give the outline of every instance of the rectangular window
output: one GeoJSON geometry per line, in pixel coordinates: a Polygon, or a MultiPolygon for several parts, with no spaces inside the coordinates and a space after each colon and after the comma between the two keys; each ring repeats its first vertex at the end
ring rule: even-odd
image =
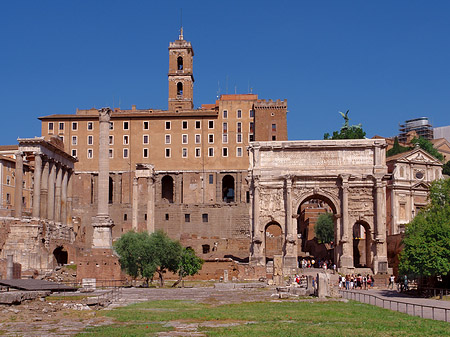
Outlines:
{"type": "Polygon", "coordinates": [[[73,131],[77,131],[78,125],[78,123],[76,122],[72,122],[72,129],[73,131]]]}
{"type": "Polygon", "coordinates": [[[170,158],[171,157],[171,153],[170,148],[166,148],[165,151],[165,156],[166,158],[170,158]]]}
{"type": "Polygon", "coordinates": [[[171,128],[171,122],[170,121],[166,121],[165,124],[165,128],[166,130],[170,130],[171,128]]]}
{"type": "Polygon", "coordinates": [[[195,157],[201,157],[201,148],[197,147],[195,149],[195,157]]]}
{"type": "Polygon", "coordinates": [[[237,111],[237,118],[240,118],[238,119],[242,118],[242,111],[243,110],[239,109],[237,111]]]}
{"type": "Polygon", "coordinates": [[[188,121],[182,121],[182,129],[188,129],[188,121]]]}
{"type": "Polygon", "coordinates": [[[236,150],[236,156],[238,157],[242,157],[242,147],[237,147],[236,150]]]}
{"type": "Polygon", "coordinates": [[[276,135],[272,135],[272,141],[276,141],[276,135]]]}
{"type": "Polygon", "coordinates": [[[62,131],[64,130],[64,124],[65,123],[61,122],[59,124],[59,130],[62,131]]]}
{"type": "Polygon", "coordinates": [[[228,125],[225,121],[225,123],[223,123],[223,133],[227,133],[228,131],[228,125]]]}
{"type": "Polygon", "coordinates": [[[92,159],[93,157],[93,149],[88,149],[87,152],[87,157],[88,159],[92,159]]]}
{"type": "Polygon", "coordinates": [[[53,133],[54,128],[54,124],[53,122],[49,122],[48,125],[48,133],[53,133]]]}
{"type": "Polygon", "coordinates": [[[144,148],[143,151],[143,158],[148,158],[148,154],[149,152],[148,148],[144,148]]]}
{"type": "Polygon", "coordinates": [[[208,157],[214,157],[214,148],[210,147],[208,149],[208,157]]]}
{"type": "Polygon", "coordinates": [[[168,221],[169,219],[169,215],[167,212],[165,215],[165,220],[168,221]]]}
{"type": "Polygon", "coordinates": [[[236,135],[238,136],[237,137],[236,142],[238,143],[242,143],[242,134],[240,133],[236,135]]]}
{"type": "Polygon", "coordinates": [[[214,175],[213,174],[209,174],[209,184],[213,184],[214,182],[214,175]]]}
{"type": "Polygon", "coordinates": [[[239,122],[237,124],[237,132],[240,133],[242,132],[242,124],[243,123],[239,122]]]}
{"type": "Polygon", "coordinates": [[[77,150],[76,149],[72,149],[72,157],[77,157],[77,150]]]}
{"type": "Polygon", "coordinates": [[[170,134],[166,134],[165,137],[165,144],[171,144],[171,136],[170,134]]]}
{"type": "Polygon", "coordinates": [[[123,158],[128,158],[129,154],[129,152],[128,148],[124,148],[123,151],[123,158]]]}
{"type": "Polygon", "coordinates": [[[93,131],[93,122],[87,122],[87,130],[91,131],[92,129],[93,131]]]}
{"type": "Polygon", "coordinates": [[[188,149],[186,148],[182,148],[182,158],[187,158],[188,156],[188,149]]]}
{"type": "Polygon", "coordinates": [[[188,144],[188,136],[187,134],[183,134],[182,137],[182,144],[188,144]]]}
{"type": "Polygon", "coordinates": [[[200,144],[201,142],[201,136],[200,134],[196,134],[195,137],[195,144],[200,144]]]}
{"type": "Polygon", "coordinates": [[[149,144],[149,136],[147,135],[143,135],[143,144],[149,144]]]}
{"type": "Polygon", "coordinates": [[[63,143],[64,143],[64,136],[59,136],[63,143]]]}
{"type": "Polygon", "coordinates": [[[109,145],[113,145],[114,143],[114,136],[110,135],[109,138],[109,145]]]}
{"type": "Polygon", "coordinates": [[[254,118],[254,110],[252,109],[250,109],[249,114],[250,118],[254,118]]]}
{"type": "Polygon", "coordinates": [[[8,205],[11,204],[11,197],[10,193],[7,193],[6,196],[6,202],[8,205]]]}
{"type": "Polygon", "coordinates": [[[249,129],[250,133],[254,133],[254,122],[250,122],[249,127],[249,129]]]}
{"type": "Polygon", "coordinates": [[[185,222],[188,223],[190,222],[190,214],[185,214],[185,222]]]}
{"type": "Polygon", "coordinates": [[[87,141],[88,145],[93,145],[93,136],[91,135],[89,135],[87,141]]]}
{"type": "Polygon", "coordinates": [[[149,130],[149,122],[148,121],[144,121],[143,124],[143,130],[149,130]]]}
{"type": "Polygon", "coordinates": [[[72,136],[72,145],[77,145],[77,136],[72,136]]]}
{"type": "Polygon", "coordinates": [[[254,134],[249,134],[249,142],[253,142],[254,140],[254,134]]]}
{"type": "Polygon", "coordinates": [[[113,149],[109,149],[109,158],[113,158],[113,149]]]}
{"type": "Polygon", "coordinates": [[[277,131],[276,124],[272,124],[272,132],[276,132],[277,131]]]}
{"type": "Polygon", "coordinates": [[[228,111],[227,110],[223,110],[223,119],[227,119],[228,117],[228,111]]]}
{"type": "Polygon", "coordinates": [[[11,183],[11,178],[12,177],[8,176],[6,178],[6,185],[10,185],[11,183]]]}
{"type": "Polygon", "coordinates": [[[222,150],[222,156],[224,157],[228,157],[228,149],[227,147],[223,147],[222,150]]]}
{"type": "Polygon", "coordinates": [[[222,137],[222,143],[226,144],[227,142],[228,144],[228,135],[227,134],[223,134],[222,137]]]}
{"type": "Polygon", "coordinates": [[[208,221],[208,215],[209,214],[206,213],[202,214],[202,221],[205,223],[209,222],[208,221]]]}
{"type": "Polygon", "coordinates": [[[213,120],[209,120],[208,123],[208,129],[214,129],[214,121],[213,120]]]}
{"type": "Polygon", "coordinates": [[[208,142],[209,144],[213,144],[214,142],[214,134],[208,134],[208,142]]]}
{"type": "Polygon", "coordinates": [[[129,137],[128,135],[124,135],[123,138],[123,145],[128,145],[129,143],[129,137]]]}
{"type": "Polygon", "coordinates": [[[110,122],[109,126],[109,130],[114,130],[114,122],[110,122]]]}
{"type": "Polygon", "coordinates": [[[201,121],[196,121],[195,124],[195,128],[197,129],[201,129],[201,121]]]}
{"type": "Polygon", "coordinates": [[[129,130],[129,122],[128,121],[124,121],[123,124],[123,130],[129,130]]]}

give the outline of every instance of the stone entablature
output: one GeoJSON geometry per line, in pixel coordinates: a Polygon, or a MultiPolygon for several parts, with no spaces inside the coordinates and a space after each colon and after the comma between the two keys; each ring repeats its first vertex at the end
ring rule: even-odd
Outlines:
{"type": "Polygon", "coordinates": [[[267,225],[275,222],[282,227],[284,267],[288,269],[297,267],[297,224],[293,219],[297,218],[300,205],[311,198],[318,198],[327,202],[333,210],[336,219],[335,232],[335,260],[340,268],[346,270],[354,268],[352,227],[358,222],[365,227],[368,240],[370,240],[369,263],[375,272],[387,270],[386,233],[386,187],[387,169],[385,159],[385,150],[386,144],[384,140],[328,140],[318,141],[253,142],[249,148],[250,163],[249,174],[252,206],[250,210],[252,241],[250,261],[257,265],[265,265],[265,231],[267,225]]]}

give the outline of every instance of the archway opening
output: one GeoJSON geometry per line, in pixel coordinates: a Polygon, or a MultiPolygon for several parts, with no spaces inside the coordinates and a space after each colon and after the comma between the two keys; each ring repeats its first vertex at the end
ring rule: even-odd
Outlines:
{"type": "Polygon", "coordinates": [[[266,264],[268,265],[273,264],[274,255],[283,255],[283,243],[282,228],[278,223],[273,221],[267,224],[265,228],[265,250],[266,264]]]}
{"type": "Polygon", "coordinates": [[[183,59],[180,55],[177,59],[177,69],[179,70],[183,70],[183,59]]]}
{"type": "Polygon", "coordinates": [[[183,84],[180,82],[178,82],[177,85],[177,94],[178,96],[182,96],[183,94],[183,84]]]}
{"type": "Polygon", "coordinates": [[[53,251],[53,255],[55,258],[58,266],[61,266],[68,263],[68,253],[64,248],[63,246],[59,246],[53,251]]]}
{"type": "Polygon", "coordinates": [[[335,233],[336,229],[336,208],[332,202],[326,197],[319,195],[313,195],[302,201],[297,211],[298,216],[297,220],[298,248],[299,265],[302,265],[302,259],[305,262],[314,260],[317,266],[321,266],[325,261],[328,264],[334,264],[335,233]]]}
{"type": "Polygon", "coordinates": [[[110,176],[109,178],[109,191],[108,196],[109,204],[112,204],[113,202],[113,193],[114,183],[112,178],[110,176]]]}
{"type": "Polygon", "coordinates": [[[369,227],[367,223],[359,221],[354,224],[352,232],[353,242],[353,252],[354,266],[357,268],[371,268],[372,264],[371,243],[371,237],[369,227]]]}
{"type": "Polygon", "coordinates": [[[234,178],[230,175],[225,175],[222,180],[222,195],[223,201],[228,203],[236,201],[235,200],[235,195],[234,190],[235,192],[235,182],[234,178]]]}
{"type": "Polygon", "coordinates": [[[161,185],[162,191],[161,190],[162,199],[168,201],[169,203],[173,203],[174,191],[174,186],[173,188],[174,183],[173,178],[167,175],[163,177],[161,181],[161,185]]]}

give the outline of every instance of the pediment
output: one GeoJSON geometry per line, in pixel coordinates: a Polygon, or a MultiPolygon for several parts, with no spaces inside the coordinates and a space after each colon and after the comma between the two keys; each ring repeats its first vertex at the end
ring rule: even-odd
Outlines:
{"type": "Polygon", "coordinates": [[[410,152],[406,153],[405,152],[405,156],[398,158],[398,161],[406,161],[410,163],[433,163],[440,164],[440,162],[435,158],[422,149],[415,149],[410,152]]]}
{"type": "Polygon", "coordinates": [[[430,185],[423,182],[420,182],[412,186],[413,189],[419,190],[423,190],[428,191],[430,187],[430,185]]]}

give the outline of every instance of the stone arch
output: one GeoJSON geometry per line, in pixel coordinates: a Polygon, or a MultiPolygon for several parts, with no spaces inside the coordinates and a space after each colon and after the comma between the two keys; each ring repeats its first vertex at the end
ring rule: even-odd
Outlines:
{"type": "Polygon", "coordinates": [[[357,220],[352,227],[352,235],[353,257],[353,264],[355,268],[361,267],[368,268],[372,268],[373,264],[372,243],[372,238],[370,225],[366,221],[362,220],[357,220]]]}
{"type": "Polygon", "coordinates": [[[174,201],[174,179],[169,175],[165,175],[161,180],[161,197],[162,199],[168,201],[166,202],[173,203],[174,201]]]}
{"type": "Polygon", "coordinates": [[[283,255],[283,237],[284,235],[282,227],[279,223],[275,221],[271,221],[265,225],[264,232],[264,237],[265,245],[264,243],[265,251],[266,263],[273,260],[274,255],[283,255]]]}
{"type": "Polygon", "coordinates": [[[339,211],[339,204],[332,195],[321,193],[310,193],[302,196],[298,201],[295,213],[297,216],[297,222],[298,244],[300,248],[299,255],[299,259],[300,259],[309,255],[322,260],[335,260],[334,251],[336,239],[336,235],[338,230],[338,220],[337,216],[339,211]],[[320,215],[327,213],[333,213],[334,229],[334,237],[333,244],[324,244],[319,242],[315,235],[314,229],[316,221],[320,215]],[[310,203],[311,207],[302,207],[307,205],[310,203]]]}
{"type": "Polygon", "coordinates": [[[68,253],[63,246],[59,246],[53,250],[53,255],[56,260],[58,266],[61,266],[68,263],[68,253]]]}
{"type": "Polygon", "coordinates": [[[235,184],[235,180],[233,176],[228,174],[222,178],[222,200],[225,202],[229,203],[231,202],[235,202],[235,189],[236,191],[235,184]]]}

